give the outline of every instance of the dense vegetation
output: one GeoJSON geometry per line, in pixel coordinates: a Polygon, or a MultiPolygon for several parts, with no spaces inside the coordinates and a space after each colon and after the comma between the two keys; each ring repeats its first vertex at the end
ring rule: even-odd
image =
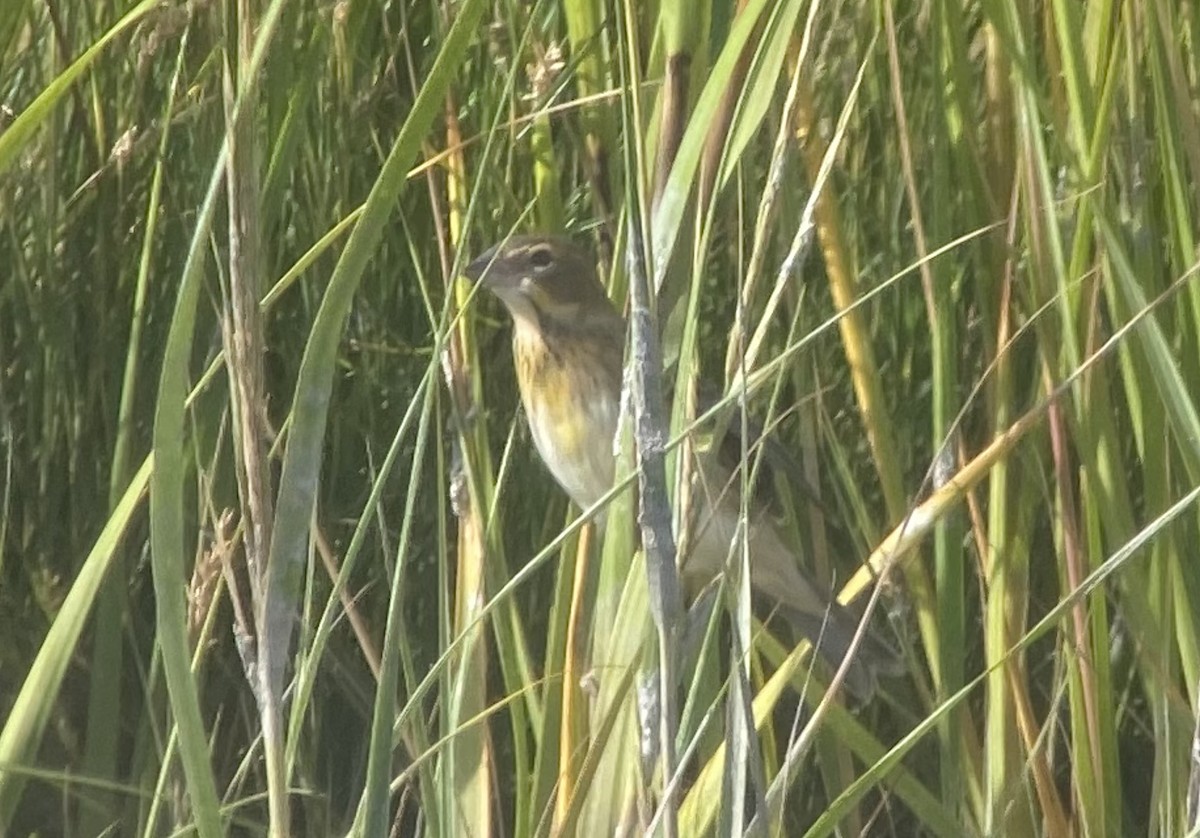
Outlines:
{"type": "Polygon", "coordinates": [[[526,835],[730,834],[763,827],[782,835],[1185,835],[1198,829],[1200,677],[1200,281],[1200,10],[1189,0],[722,1],[498,0],[172,3],[0,1],[0,835],[526,835]],[[675,495],[681,441],[697,446],[743,402],[795,456],[804,478],[776,484],[798,559],[860,608],[904,655],[906,672],[869,700],[820,701],[831,674],[729,584],[698,648],[683,648],[658,555],[638,551],[633,492],[615,494],[603,533],[582,522],[538,462],[518,410],[504,311],[460,276],[466,261],[515,229],[564,231],[591,247],[619,304],[647,287],[675,393],[702,377],[726,393],[717,416],[697,425],[693,400],[675,399],[664,471],[675,495]],[[650,701],[665,663],[673,701],[650,701]]]}

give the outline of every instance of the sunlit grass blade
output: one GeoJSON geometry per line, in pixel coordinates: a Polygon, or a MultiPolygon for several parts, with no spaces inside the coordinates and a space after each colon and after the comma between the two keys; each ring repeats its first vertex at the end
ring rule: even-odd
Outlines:
{"type": "Polygon", "coordinates": [[[0,827],[5,827],[11,820],[27,779],[22,772],[2,769],[6,767],[31,766],[54,705],[52,699],[57,694],[72,657],[76,654],[78,641],[110,564],[118,553],[125,532],[147,489],[151,472],[151,460],[147,460],[133,477],[88,556],[41,647],[37,658],[25,677],[19,694],[0,731],[0,827]]]}
{"type": "Polygon", "coordinates": [[[80,77],[103,53],[110,44],[156,7],[154,0],[143,0],[125,14],[62,72],[0,133],[0,174],[4,174],[14,163],[41,123],[45,121],[56,106],[80,77]]]}

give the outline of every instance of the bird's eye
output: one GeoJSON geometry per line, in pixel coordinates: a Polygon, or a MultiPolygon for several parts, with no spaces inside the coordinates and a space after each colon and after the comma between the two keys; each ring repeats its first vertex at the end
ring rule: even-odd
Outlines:
{"type": "Polygon", "coordinates": [[[550,266],[553,261],[553,257],[549,248],[541,247],[530,252],[530,262],[535,268],[544,269],[550,266]]]}

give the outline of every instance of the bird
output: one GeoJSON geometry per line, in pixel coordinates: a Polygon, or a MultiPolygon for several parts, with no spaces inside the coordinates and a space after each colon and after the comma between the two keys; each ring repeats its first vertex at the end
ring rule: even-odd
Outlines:
{"type": "MultiPolygon", "coordinates": [[[[564,236],[528,234],[514,235],[488,249],[465,267],[463,274],[497,297],[513,322],[512,347],[518,387],[534,446],[554,479],[578,507],[587,511],[613,488],[616,465],[614,438],[618,430],[626,332],[626,321],[605,292],[590,252],[564,236]]],[[[835,669],[846,656],[859,620],[803,572],[772,522],[767,478],[748,497],[748,543],[751,586],[757,597],[771,602],[835,669]]],[[[722,572],[739,529],[742,443],[733,429],[725,431],[725,438],[696,453],[690,538],[677,563],[683,584],[691,591],[704,587],[722,572]]],[[[856,696],[871,697],[881,674],[899,674],[898,653],[870,634],[865,634],[848,669],[847,684],[856,696]]]]}

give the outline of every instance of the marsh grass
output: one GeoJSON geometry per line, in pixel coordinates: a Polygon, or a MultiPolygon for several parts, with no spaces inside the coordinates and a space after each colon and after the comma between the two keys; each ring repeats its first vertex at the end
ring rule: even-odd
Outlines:
{"type": "Polygon", "coordinates": [[[220,3],[71,5],[0,1],[0,636],[0,834],[544,835],[579,834],[1182,835],[1198,830],[1200,767],[1194,762],[1200,682],[1200,412],[1200,283],[1196,280],[1200,166],[1200,16],[1191,2],[719,2],[220,3]],[[634,432],[618,439],[626,478],[610,497],[604,533],[569,507],[537,461],[518,409],[503,311],[458,274],[468,258],[515,229],[562,230],[591,245],[618,304],[645,286],[676,397],[664,431],[667,486],[676,508],[688,502],[685,448],[742,419],[741,402],[794,454],[803,479],[777,484],[797,557],[863,610],[882,575],[868,619],[903,652],[906,671],[869,702],[821,700],[831,675],[752,608],[736,554],[712,619],[693,614],[686,648],[656,585],[671,568],[638,551],[634,432]],[[702,377],[724,394],[702,423],[693,391],[702,377]],[[670,702],[654,701],[661,672],[678,684],[670,702]]]}

